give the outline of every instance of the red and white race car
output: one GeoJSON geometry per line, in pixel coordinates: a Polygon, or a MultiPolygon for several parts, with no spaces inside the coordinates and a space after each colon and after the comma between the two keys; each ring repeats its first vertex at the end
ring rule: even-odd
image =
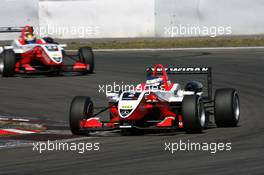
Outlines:
{"type": "Polygon", "coordinates": [[[232,127],[237,126],[239,120],[240,114],[239,98],[236,90],[229,88],[221,89],[217,89],[213,101],[212,96],[212,88],[211,67],[205,67],[170,68],[165,68],[160,63],[153,68],[147,68],[148,77],[146,82],[138,85],[133,91],[126,91],[119,93],[108,93],[107,95],[109,106],[94,114],[93,111],[93,103],[90,97],[82,96],[78,96],[73,99],[70,109],[70,127],[73,134],[86,134],[93,131],[99,131],[120,129],[122,134],[137,132],[143,130],[166,130],[183,129],[188,133],[200,133],[211,121],[209,116],[214,116],[215,122],[218,127],[232,127]],[[205,95],[203,85],[197,81],[189,81],[182,90],[180,84],[171,82],[168,78],[167,74],[203,74],[207,75],[207,95],[205,95]],[[110,113],[110,121],[103,121],[96,116],[109,109],[110,113]]]}
{"type": "Polygon", "coordinates": [[[80,48],[77,55],[72,55],[66,54],[66,51],[64,50],[65,44],[59,44],[53,41],[53,39],[48,37],[37,39],[34,37],[33,28],[34,27],[26,26],[22,28],[6,28],[4,32],[17,32],[21,31],[21,35],[19,39],[13,41],[11,46],[7,46],[1,47],[2,53],[0,59],[0,72],[3,77],[10,77],[16,74],[48,73],[73,72],[79,72],[82,74],[92,73],[94,69],[94,55],[92,49],[88,47],[84,47],[80,48]],[[68,58],[67,62],[66,62],[65,58],[68,58]]]}

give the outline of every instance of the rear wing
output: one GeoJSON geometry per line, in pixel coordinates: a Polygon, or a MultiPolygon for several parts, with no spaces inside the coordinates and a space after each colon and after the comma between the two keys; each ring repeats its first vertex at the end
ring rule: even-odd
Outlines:
{"type": "Polygon", "coordinates": [[[0,33],[17,33],[22,32],[22,31],[24,27],[0,27],[0,33]]]}
{"type": "MultiPolygon", "coordinates": [[[[186,75],[196,74],[200,75],[203,74],[207,76],[207,82],[208,98],[210,100],[212,100],[212,68],[210,67],[171,67],[169,68],[164,68],[164,69],[168,76],[169,75],[179,74],[186,75]]],[[[147,68],[147,76],[148,76],[152,75],[155,70],[155,68],[147,68]]],[[[158,68],[156,69],[157,73],[162,73],[162,68],[158,68]]]]}

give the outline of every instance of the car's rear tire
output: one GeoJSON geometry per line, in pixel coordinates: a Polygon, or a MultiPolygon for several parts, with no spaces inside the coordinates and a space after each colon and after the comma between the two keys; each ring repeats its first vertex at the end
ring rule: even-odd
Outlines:
{"type": "Polygon", "coordinates": [[[90,98],[91,97],[80,96],[76,96],[72,101],[70,109],[70,115],[69,120],[71,132],[75,135],[82,135],[88,133],[86,132],[82,132],[81,129],[80,123],[82,120],[90,118],[93,114],[93,103],[90,98]]]}
{"type": "Polygon", "coordinates": [[[240,116],[240,110],[239,97],[237,91],[234,89],[228,88],[224,88],[226,89],[220,89],[216,90],[215,95],[215,100],[214,98],[215,104],[214,110],[215,116],[215,122],[218,128],[219,127],[234,127],[238,124],[240,116]]]}
{"type": "Polygon", "coordinates": [[[81,47],[78,52],[78,55],[81,61],[82,62],[90,65],[90,69],[86,72],[84,73],[93,73],[95,65],[94,62],[94,54],[92,48],[88,47],[81,47]]]}
{"type": "Polygon", "coordinates": [[[205,125],[205,118],[206,118],[205,114],[205,110],[203,102],[201,98],[197,95],[188,95],[184,97],[182,104],[183,123],[184,128],[187,134],[188,133],[201,133],[205,125]]]}
{"type": "Polygon", "coordinates": [[[10,77],[14,76],[15,72],[16,58],[16,56],[13,50],[9,49],[8,50],[4,50],[3,53],[2,57],[0,61],[0,70],[3,78],[4,77],[10,77]]]}

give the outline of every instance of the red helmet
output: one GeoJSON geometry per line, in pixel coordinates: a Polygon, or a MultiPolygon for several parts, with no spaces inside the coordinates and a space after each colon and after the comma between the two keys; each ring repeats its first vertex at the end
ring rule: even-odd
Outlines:
{"type": "Polygon", "coordinates": [[[28,44],[34,43],[35,41],[34,30],[32,26],[25,26],[22,31],[21,34],[21,38],[28,44]]]}

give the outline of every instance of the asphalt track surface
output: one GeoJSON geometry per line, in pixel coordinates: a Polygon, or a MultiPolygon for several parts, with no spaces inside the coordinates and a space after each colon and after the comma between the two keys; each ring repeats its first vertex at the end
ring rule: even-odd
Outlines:
{"type": "MultiPolygon", "coordinates": [[[[67,130],[68,114],[70,103],[73,97],[77,95],[90,95],[98,107],[106,105],[104,93],[98,93],[98,84],[111,84],[115,81],[119,83],[141,82],[145,80],[145,68],[159,63],[169,66],[207,65],[213,67],[213,76],[214,88],[229,87],[235,88],[239,91],[241,104],[241,115],[240,126],[235,128],[217,128],[205,130],[203,134],[186,134],[182,132],[142,135],[144,136],[120,136],[118,132],[97,136],[84,138],[79,142],[100,142],[100,151],[89,151],[82,154],[64,151],[39,153],[32,151],[32,146],[19,147],[0,149],[0,174],[70,174],[146,174],[263,174],[264,170],[264,105],[263,101],[264,97],[263,91],[264,83],[263,79],[264,73],[264,49],[251,50],[204,50],[172,51],[108,52],[96,52],[96,73],[88,76],[70,76],[48,77],[44,76],[4,78],[0,78],[0,115],[21,116],[28,116],[32,118],[51,121],[60,123],[67,130]],[[178,140],[196,142],[232,142],[232,151],[220,151],[214,154],[204,151],[179,151],[173,154],[164,150],[164,142],[180,142],[178,140]]],[[[38,140],[37,134],[34,139],[38,140]]]]}

